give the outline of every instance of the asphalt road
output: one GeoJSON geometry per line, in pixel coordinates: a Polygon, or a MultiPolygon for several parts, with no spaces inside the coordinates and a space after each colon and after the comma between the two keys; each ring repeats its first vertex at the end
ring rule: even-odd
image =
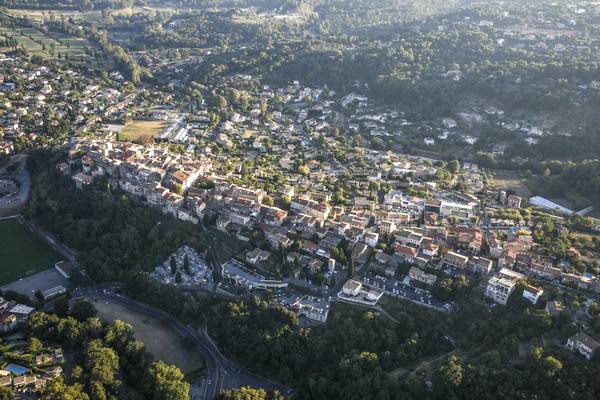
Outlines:
{"type": "Polygon", "coordinates": [[[72,293],[72,298],[98,298],[110,301],[157,318],[166,318],[171,326],[180,336],[191,338],[195,341],[196,346],[205,359],[208,373],[207,381],[212,383],[206,387],[205,399],[213,399],[220,390],[226,390],[245,386],[264,389],[268,391],[279,390],[282,394],[291,393],[290,389],[286,387],[242,369],[236,364],[230,361],[221,354],[215,344],[205,332],[198,332],[185,325],[166,312],[128,298],[86,288],[77,290],[72,293]]]}

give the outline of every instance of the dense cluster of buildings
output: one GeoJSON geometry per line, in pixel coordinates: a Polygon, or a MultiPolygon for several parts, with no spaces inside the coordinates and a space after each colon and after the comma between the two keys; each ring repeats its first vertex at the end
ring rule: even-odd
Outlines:
{"type": "Polygon", "coordinates": [[[0,107],[4,112],[0,120],[3,130],[3,139],[0,143],[0,152],[9,153],[15,149],[15,140],[19,138],[20,142],[35,144],[43,140],[44,135],[52,135],[67,121],[67,131],[60,132],[63,136],[82,134],[94,130],[103,119],[120,118],[129,111],[130,104],[136,99],[138,91],[126,92],[122,91],[123,78],[119,72],[111,73],[108,79],[101,84],[100,77],[88,80],[79,72],[70,69],[60,70],[46,66],[39,66],[19,57],[13,58],[2,57],[3,71],[0,75],[0,107]]]}
{"type": "Polygon", "coordinates": [[[0,332],[5,333],[15,329],[19,323],[24,322],[34,310],[35,308],[20,304],[13,300],[9,301],[1,297],[0,298],[0,332]]]}

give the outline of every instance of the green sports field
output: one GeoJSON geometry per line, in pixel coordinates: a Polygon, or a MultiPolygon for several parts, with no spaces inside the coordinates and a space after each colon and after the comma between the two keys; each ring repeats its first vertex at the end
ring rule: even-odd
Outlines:
{"type": "Polygon", "coordinates": [[[64,259],[56,252],[41,238],[29,230],[27,226],[19,223],[16,219],[8,219],[4,220],[0,220],[0,286],[27,276],[27,273],[34,270],[37,272],[53,267],[56,262],[64,259]]]}

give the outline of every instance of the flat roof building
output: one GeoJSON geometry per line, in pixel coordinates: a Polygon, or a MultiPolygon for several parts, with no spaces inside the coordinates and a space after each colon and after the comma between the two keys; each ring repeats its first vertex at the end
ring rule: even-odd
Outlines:
{"type": "Polygon", "coordinates": [[[55,296],[57,296],[66,292],[66,288],[60,285],[41,292],[44,299],[46,300],[55,296]]]}
{"type": "Polygon", "coordinates": [[[224,277],[233,281],[236,285],[250,289],[284,288],[285,288],[289,285],[284,282],[276,280],[269,280],[257,273],[248,269],[241,263],[235,260],[230,260],[222,266],[224,277]]]}
{"type": "Polygon", "coordinates": [[[74,265],[69,262],[61,261],[55,264],[55,268],[61,275],[67,279],[69,279],[71,276],[74,270],[74,265]]]}

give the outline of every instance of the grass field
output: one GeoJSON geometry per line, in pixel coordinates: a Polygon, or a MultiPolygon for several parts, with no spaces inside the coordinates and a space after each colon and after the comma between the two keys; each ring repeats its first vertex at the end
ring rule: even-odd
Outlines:
{"type": "Polygon", "coordinates": [[[528,188],[523,182],[514,172],[510,171],[493,171],[493,178],[490,183],[498,190],[514,190],[518,196],[529,198],[531,196],[531,192],[528,188]]]}
{"type": "Polygon", "coordinates": [[[26,276],[28,271],[36,270],[36,272],[52,267],[58,261],[63,259],[60,255],[47,245],[44,240],[31,231],[24,225],[18,223],[16,219],[0,220],[0,286],[17,280],[26,276]]]}
{"type": "Polygon", "coordinates": [[[135,120],[124,129],[120,136],[122,140],[130,140],[135,141],[139,140],[142,136],[146,135],[150,135],[150,137],[154,137],[161,133],[169,124],[167,121],[145,120],[135,120]]]}
{"type": "Polygon", "coordinates": [[[147,350],[154,355],[156,359],[161,360],[168,364],[176,365],[185,375],[201,370],[205,367],[202,355],[194,349],[183,348],[181,337],[167,324],[162,323],[159,319],[150,317],[144,314],[139,313],[115,303],[109,303],[99,300],[94,303],[94,305],[98,311],[98,315],[101,320],[107,322],[111,322],[118,319],[129,324],[133,327],[135,338],[145,344],[147,350]]]}

